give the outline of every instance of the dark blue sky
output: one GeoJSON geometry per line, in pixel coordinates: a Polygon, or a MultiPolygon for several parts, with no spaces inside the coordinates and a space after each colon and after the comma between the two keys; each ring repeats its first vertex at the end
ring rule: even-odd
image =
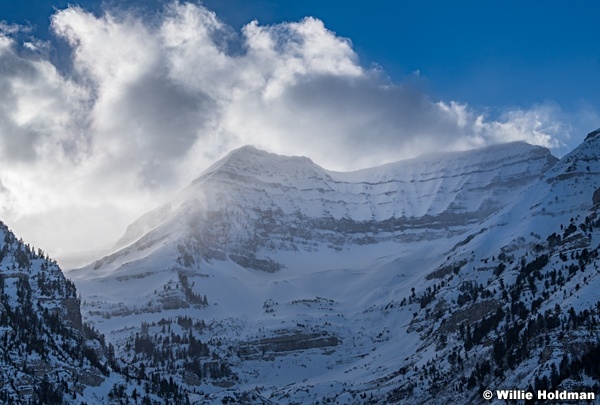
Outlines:
{"type": "MultiPolygon", "coordinates": [[[[434,100],[455,100],[480,108],[489,108],[491,112],[514,107],[527,108],[535,104],[551,102],[557,104],[564,113],[575,113],[582,108],[597,110],[600,106],[600,25],[597,21],[600,11],[600,3],[589,1],[574,2],[554,1],[447,1],[396,2],[373,0],[368,2],[329,0],[278,1],[272,0],[205,0],[203,4],[217,13],[218,17],[237,30],[255,18],[263,25],[296,20],[311,15],[322,20],[327,28],[351,40],[364,65],[378,64],[394,82],[401,82],[414,71],[420,71],[420,84],[434,100]]],[[[30,3],[1,0],[0,5],[0,20],[22,24],[29,23],[34,27],[33,35],[47,39],[49,17],[55,9],[65,8],[69,2],[60,0],[30,3]]],[[[109,1],[103,3],[150,8],[160,8],[160,1],[109,1]]],[[[80,1],[79,5],[88,10],[101,11],[102,3],[98,1],[80,1]]]]}

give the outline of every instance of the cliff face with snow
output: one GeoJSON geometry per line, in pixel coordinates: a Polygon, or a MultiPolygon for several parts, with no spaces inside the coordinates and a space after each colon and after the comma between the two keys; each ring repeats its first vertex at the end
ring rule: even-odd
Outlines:
{"type": "MultiPolygon", "coordinates": [[[[600,369],[589,360],[598,357],[600,219],[600,136],[595,131],[575,150],[559,161],[544,149],[519,142],[464,152],[428,156],[349,173],[330,172],[305,158],[279,156],[248,147],[238,149],[216,163],[168,203],[134,221],[110,255],[69,273],[82,297],[82,318],[103,333],[115,352],[102,363],[114,373],[94,390],[79,390],[96,402],[147,400],[162,403],[212,403],[222,401],[242,403],[481,403],[481,389],[564,390],[599,391],[600,369]]],[[[10,302],[20,302],[15,286],[8,288],[18,298],[5,298],[10,302]]],[[[39,280],[36,269],[28,277],[39,280]]]]}
{"type": "Polygon", "coordinates": [[[107,360],[97,333],[83,325],[75,285],[64,277],[57,264],[41,251],[36,251],[17,237],[0,221],[0,343],[0,382],[0,403],[61,403],[65,397],[74,402],[82,400],[86,389],[100,385],[107,377],[107,360]]]}
{"type": "Polygon", "coordinates": [[[234,151],[209,169],[169,203],[147,214],[131,225],[118,245],[125,248],[96,263],[96,271],[112,271],[124,262],[139,258],[167,244],[177,244],[182,260],[199,258],[203,260],[233,260],[243,267],[274,272],[286,264],[272,258],[274,253],[329,249],[340,250],[349,246],[393,241],[398,243],[451,237],[465,232],[497,212],[525,187],[556,163],[556,159],[545,149],[521,143],[515,143],[469,152],[429,156],[350,173],[338,173],[325,170],[306,158],[276,156],[248,146],[234,151]]]}

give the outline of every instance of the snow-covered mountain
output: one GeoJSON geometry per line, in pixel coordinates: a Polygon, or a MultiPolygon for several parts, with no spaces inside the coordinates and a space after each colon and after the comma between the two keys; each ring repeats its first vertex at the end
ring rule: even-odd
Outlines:
{"type": "Polygon", "coordinates": [[[559,161],[545,149],[521,143],[504,144],[473,151],[431,155],[350,173],[330,172],[305,158],[279,156],[248,147],[238,149],[216,163],[167,204],[134,221],[110,255],[70,273],[83,297],[83,315],[115,345],[120,365],[142,376],[170,376],[193,403],[227,400],[248,403],[480,403],[483,388],[598,390],[599,369],[585,360],[598,355],[598,251],[600,219],[596,212],[600,198],[600,131],[594,131],[579,148],[559,161]]]}
{"type": "Polygon", "coordinates": [[[205,260],[233,260],[244,267],[274,272],[284,265],[270,258],[269,252],[306,251],[318,250],[322,247],[339,250],[347,246],[377,243],[387,241],[404,242],[444,238],[463,233],[507,205],[513,196],[555,164],[557,160],[546,149],[521,143],[514,143],[468,152],[429,156],[350,173],[339,173],[327,171],[305,158],[278,156],[248,146],[234,151],[210,168],[169,203],[145,215],[131,225],[117,246],[116,252],[95,264],[94,275],[110,273],[127,261],[136,260],[176,242],[185,256],[198,256],[205,260]]]}
{"type": "MultiPolygon", "coordinates": [[[[557,160],[546,149],[522,143],[512,143],[474,151],[428,156],[350,173],[339,173],[327,171],[305,158],[279,156],[248,147],[235,150],[210,168],[170,202],[145,215],[131,225],[113,253],[70,275],[80,281],[80,288],[87,301],[98,301],[98,307],[91,312],[106,315],[136,312],[160,311],[163,307],[189,307],[188,292],[163,289],[164,285],[178,285],[182,275],[196,277],[212,266],[233,268],[235,273],[256,274],[237,271],[237,266],[269,273],[282,272],[269,278],[274,280],[331,268],[342,268],[360,264],[368,268],[378,256],[404,251],[400,256],[413,255],[421,245],[425,250],[443,248],[448,241],[471,230],[512,202],[512,198],[553,166],[557,160]],[[131,284],[131,278],[144,281],[131,284]]],[[[234,314],[241,309],[239,300],[227,299],[234,314]]],[[[219,277],[211,291],[223,284],[219,277]]],[[[197,293],[207,295],[206,289],[197,293]]]]}

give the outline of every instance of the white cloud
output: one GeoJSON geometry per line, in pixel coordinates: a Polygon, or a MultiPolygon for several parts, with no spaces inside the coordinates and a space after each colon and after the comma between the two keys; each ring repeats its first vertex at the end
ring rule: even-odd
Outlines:
{"type": "Polygon", "coordinates": [[[500,143],[518,141],[524,141],[549,148],[557,148],[564,145],[560,139],[568,136],[569,132],[565,125],[557,119],[562,115],[559,106],[552,104],[537,105],[527,110],[516,108],[503,112],[497,120],[490,120],[483,114],[470,110],[467,105],[454,102],[447,103],[442,101],[436,104],[463,132],[463,137],[457,139],[460,149],[468,147],[479,147],[492,143],[500,143]]]}
{"type": "Polygon", "coordinates": [[[494,120],[458,102],[435,102],[412,84],[390,84],[380,71],[362,67],[350,41],[326,29],[321,21],[309,17],[300,21],[267,26],[252,22],[237,33],[220,21],[215,14],[199,5],[172,3],[162,13],[146,18],[130,13],[107,13],[98,17],[76,6],[55,13],[51,26],[72,48],[72,70],[59,72],[41,50],[47,45],[31,40],[21,46],[9,34],[17,28],[0,25],[0,91],[5,95],[0,102],[0,216],[7,221],[25,238],[55,254],[90,249],[117,239],[128,222],[149,209],[197,176],[203,168],[230,149],[247,143],[279,153],[306,155],[330,169],[351,169],[397,160],[433,150],[455,150],[520,139],[550,147],[560,146],[563,127],[552,119],[558,107],[545,105],[508,111],[494,120]]]}

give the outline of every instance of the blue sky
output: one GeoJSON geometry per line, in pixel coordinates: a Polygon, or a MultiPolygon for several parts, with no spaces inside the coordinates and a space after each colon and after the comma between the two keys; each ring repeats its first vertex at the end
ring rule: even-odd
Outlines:
{"type": "Polygon", "coordinates": [[[600,27],[598,21],[600,6],[598,2],[534,1],[410,1],[394,2],[377,0],[368,2],[348,1],[224,1],[212,0],[204,3],[237,27],[253,18],[267,24],[288,20],[297,20],[309,14],[323,20],[328,28],[340,35],[351,39],[355,48],[366,63],[379,63],[393,79],[398,80],[418,69],[426,79],[429,90],[443,99],[450,98],[485,106],[501,106],[520,105],[553,100],[568,108],[577,108],[580,102],[598,103],[600,91],[600,27]]]}
{"type": "MultiPolygon", "coordinates": [[[[203,4],[236,30],[255,18],[262,24],[274,24],[286,21],[297,21],[306,16],[313,16],[322,20],[327,28],[339,35],[350,39],[363,64],[378,64],[394,82],[403,81],[414,72],[420,72],[421,83],[433,98],[450,99],[485,108],[525,107],[537,103],[554,102],[569,113],[585,108],[600,109],[600,44],[599,3],[590,1],[573,2],[559,1],[447,1],[395,2],[376,0],[368,2],[328,0],[281,1],[269,0],[205,0],[203,4]]],[[[49,16],[57,9],[63,9],[69,4],[79,4],[86,9],[99,13],[105,5],[118,4],[156,10],[162,8],[159,1],[127,1],[115,2],[83,1],[74,3],[66,1],[37,1],[35,8],[29,3],[2,0],[0,18],[5,21],[32,25],[36,36],[48,38],[49,16]]],[[[576,141],[585,134],[573,134],[576,141]]]]}
{"type": "Polygon", "coordinates": [[[375,0],[368,2],[342,1],[206,0],[203,4],[132,0],[81,1],[78,6],[62,1],[19,2],[0,0],[0,136],[0,217],[24,238],[54,254],[94,249],[113,243],[133,219],[166,200],[229,150],[249,143],[275,153],[306,156],[332,170],[352,170],[433,152],[460,150],[520,140],[550,148],[559,157],[577,146],[588,132],[600,127],[600,24],[596,22],[600,5],[594,2],[522,1],[395,2],[375,0]]]}

